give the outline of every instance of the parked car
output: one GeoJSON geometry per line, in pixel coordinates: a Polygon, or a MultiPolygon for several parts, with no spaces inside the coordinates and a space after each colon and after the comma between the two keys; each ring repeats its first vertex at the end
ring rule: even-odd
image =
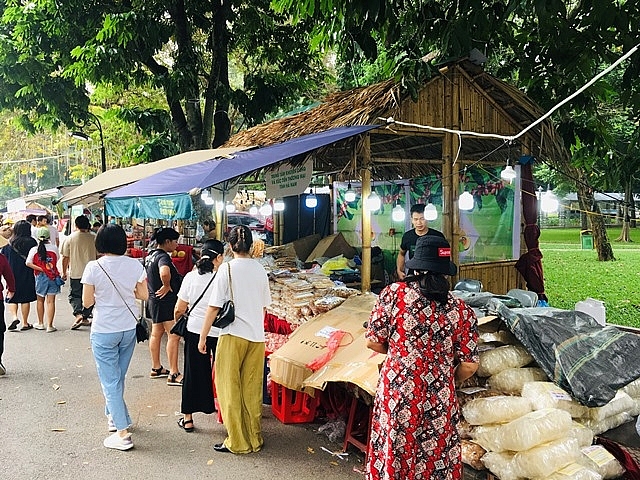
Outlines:
{"type": "Polygon", "coordinates": [[[236,212],[227,214],[227,233],[235,226],[240,225],[247,225],[259,238],[263,238],[265,234],[265,227],[264,222],[261,218],[242,212],[236,212]]]}

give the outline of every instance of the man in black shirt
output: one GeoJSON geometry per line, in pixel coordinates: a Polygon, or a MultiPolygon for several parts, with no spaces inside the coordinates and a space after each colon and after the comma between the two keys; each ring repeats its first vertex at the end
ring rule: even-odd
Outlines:
{"type": "Polygon", "coordinates": [[[401,241],[400,250],[398,254],[396,262],[398,279],[403,280],[406,274],[405,264],[406,258],[412,258],[416,245],[417,239],[422,236],[427,235],[433,235],[445,238],[443,234],[439,231],[429,228],[426,220],[424,217],[425,204],[415,204],[410,208],[411,216],[411,221],[414,228],[404,233],[401,241]]]}

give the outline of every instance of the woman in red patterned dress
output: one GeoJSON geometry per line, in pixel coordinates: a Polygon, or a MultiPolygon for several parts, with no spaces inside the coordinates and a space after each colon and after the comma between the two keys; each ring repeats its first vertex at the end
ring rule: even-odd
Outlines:
{"type": "Polygon", "coordinates": [[[478,366],[477,337],[477,319],[472,309],[449,293],[449,282],[445,275],[455,275],[457,267],[450,259],[450,246],[445,239],[433,236],[423,236],[418,239],[414,256],[406,265],[414,274],[383,289],[371,315],[366,335],[368,348],[387,355],[381,369],[374,407],[366,471],[368,480],[456,480],[462,478],[461,448],[457,428],[459,421],[459,411],[455,395],[455,386],[474,374],[478,366]]]}

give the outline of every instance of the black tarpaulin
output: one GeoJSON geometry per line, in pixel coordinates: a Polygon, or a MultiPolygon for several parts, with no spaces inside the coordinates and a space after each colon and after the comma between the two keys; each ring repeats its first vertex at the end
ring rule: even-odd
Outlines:
{"type": "MultiPolygon", "coordinates": [[[[548,314],[540,315],[527,314],[527,309],[511,310],[495,299],[488,299],[486,306],[488,313],[500,317],[516,337],[521,342],[550,379],[584,405],[591,407],[603,406],[615,396],[617,390],[640,377],[640,335],[626,332],[614,326],[603,327],[585,312],[548,309],[548,314]]],[[[538,312],[545,309],[534,309],[538,312]]]]}

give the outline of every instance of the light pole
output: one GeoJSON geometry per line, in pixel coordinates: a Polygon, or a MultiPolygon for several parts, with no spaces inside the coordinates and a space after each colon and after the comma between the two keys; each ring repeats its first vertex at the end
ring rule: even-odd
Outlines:
{"type": "MultiPolygon", "coordinates": [[[[101,172],[105,172],[107,168],[106,163],[106,154],[103,133],[102,127],[99,119],[96,115],[91,112],[87,112],[99,130],[101,146],[101,172]]],[[[90,137],[82,130],[86,125],[86,121],[80,128],[80,130],[71,132],[72,137],[79,140],[88,141],[90,137]]]]}

